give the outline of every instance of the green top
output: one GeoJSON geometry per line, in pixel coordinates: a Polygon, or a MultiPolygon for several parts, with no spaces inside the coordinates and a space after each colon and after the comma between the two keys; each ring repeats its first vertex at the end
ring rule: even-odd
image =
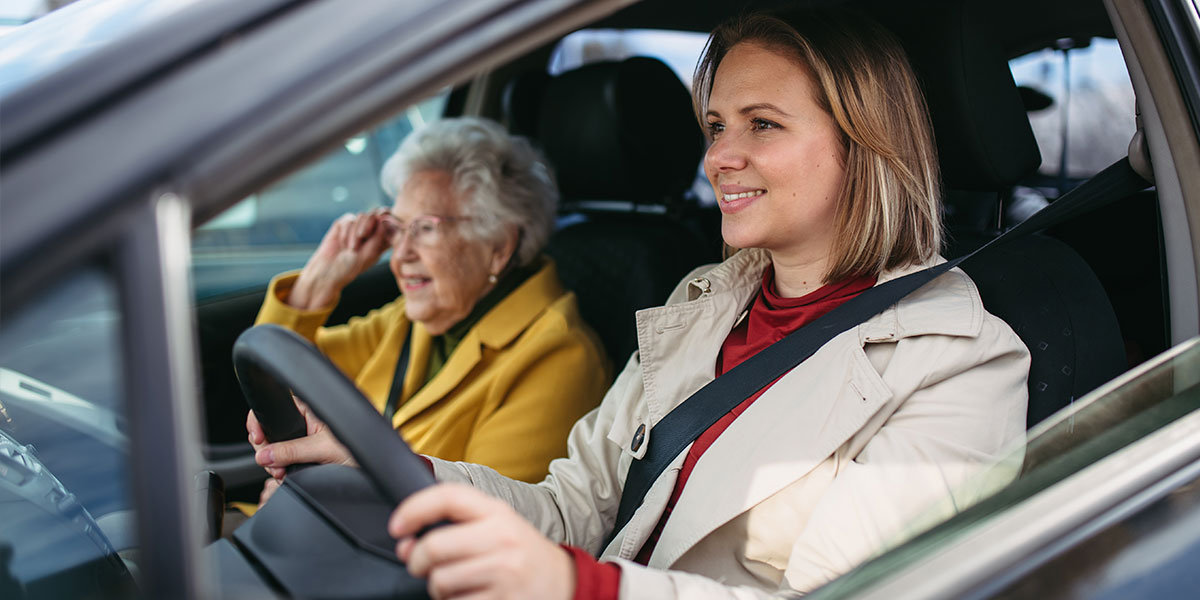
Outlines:
{"type": "Polygon", "coordinates": [[[470,329],[477,323],[493,308],[537,271],[539,267],[538,260],[531,265],[515,268],[507,274],[478,302],[467,317],[447,330],[444,334],[433,337],[430,354],[423,385],[427,384],[441,369],[470,329]]]}

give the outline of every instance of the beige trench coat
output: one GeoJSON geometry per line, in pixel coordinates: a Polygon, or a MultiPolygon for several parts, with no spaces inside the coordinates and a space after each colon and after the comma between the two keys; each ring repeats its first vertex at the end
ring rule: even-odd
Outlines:
{"type": "MultiPolygon", "coordinates": [[[[609,546],[602,547],[615,519],[624,478],[632,460],[642,458],[659,419],[713,378],[718,350],[760,284],[769,259],[764,251],[742,251],[718,266],[699,269],[677,287],[666,306],[637,313],[638,348],[598,408],[579,421],[570,432],[568,457],[552,462],[547,479],[534,485],[511,481],[480,465],[434,461],[438,480],[466,482],[509,503],[554,541],[575,545],[621,565],[621,598],[758,598],[812,590],[930,523],[964,508],[988,490],[1015,477],[1023,455],[1029,351],[1004,322],[986,312],[973,282],[956,268],[870,320],[839,335],[773,385],[719,437],[695,467],[646,568],[631,561],[657,523],[671,493],[686,452],[681,453],[651,487],[641,507],[609,546]],[[987,486],[964,484],[990,466],[987,486]],[[646,425],[646,440],[639,446],[632,442],[640,426],[646,425]]],[[[883,274],[882,283],[916,268],[883,274]]]]}

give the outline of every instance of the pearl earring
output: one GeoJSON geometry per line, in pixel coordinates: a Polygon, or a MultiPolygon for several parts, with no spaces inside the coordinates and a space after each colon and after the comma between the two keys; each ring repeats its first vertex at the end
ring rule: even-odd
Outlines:
{"type": "Polygon", "coordinates": [[[494,274],[489,274],[488,279],[489,283],[494,284],[498,283],[498,277],[494,274]]]}

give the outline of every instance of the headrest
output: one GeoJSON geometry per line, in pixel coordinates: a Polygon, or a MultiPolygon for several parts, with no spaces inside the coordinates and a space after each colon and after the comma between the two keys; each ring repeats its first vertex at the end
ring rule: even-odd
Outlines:
{"type": "Polygon", "coordinates": [[[672,70],[659,60],[636,56],[623,61],[592,63],[547,79],[541,75],[524,76],[515,80],[505,92],[506,115],[514,132],[530,136],[539,143],[556,170],[561,193],[565,200],[622,200],[640,203],[661,203],[679,196],[693,183],[704,147],[703,135],[693,115],[690,93],[672,70]]]}
{"type": "Polygon", "coordinates": [[[938,3],[916,19],[910,11],[903,20],[908,26],[896,26],[884,19],[885,24],[901,37],[924,89],[932,118],[946,187],[950,189],[994,191],[1012,186],[1040,165],[1041,157],[1026,111],[1005,57],[986,26],[987,18],[977,2],[960,4],[938,3]]]}
{"type": "Polygon", "coordinates": [[[502,111],[506,119],[510,133],[531,138],[537,141],[537,136],[541,110],[541,100],[551,76],[544,71],[527,71],[510,80],[503,91],[501,99],[502,111]]]}

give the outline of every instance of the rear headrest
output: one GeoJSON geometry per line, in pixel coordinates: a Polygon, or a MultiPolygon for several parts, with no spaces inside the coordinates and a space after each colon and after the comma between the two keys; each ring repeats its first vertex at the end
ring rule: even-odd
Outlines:
{"type": "Polygon", "coordinates": [[[950,189],[994,191],[1012,186],[1040,165],[1041,157],[1025,108],[1004,55],[986,26],[987,19],[980,2],[956,5],[942,2],[924,10],[921,19],[909,12],[902,21],[908,26],[896,26],[884,20],[903,40],[926,94],[933,122],[946,186],[950,189]]]}
{"type": "Polygon", "coordinates": [[[640,203],[663,203],[679,196],[693,183],[704,147],[703,135],[693,115],[689,91],[669,67],[657,59],[636,57],[617,62],[592,63],[554,77],[530,74],[516,79],[505,92],[505,108],[512,130],[536,139],[556,170],[564,200],[622,200],[640,203]]]}

